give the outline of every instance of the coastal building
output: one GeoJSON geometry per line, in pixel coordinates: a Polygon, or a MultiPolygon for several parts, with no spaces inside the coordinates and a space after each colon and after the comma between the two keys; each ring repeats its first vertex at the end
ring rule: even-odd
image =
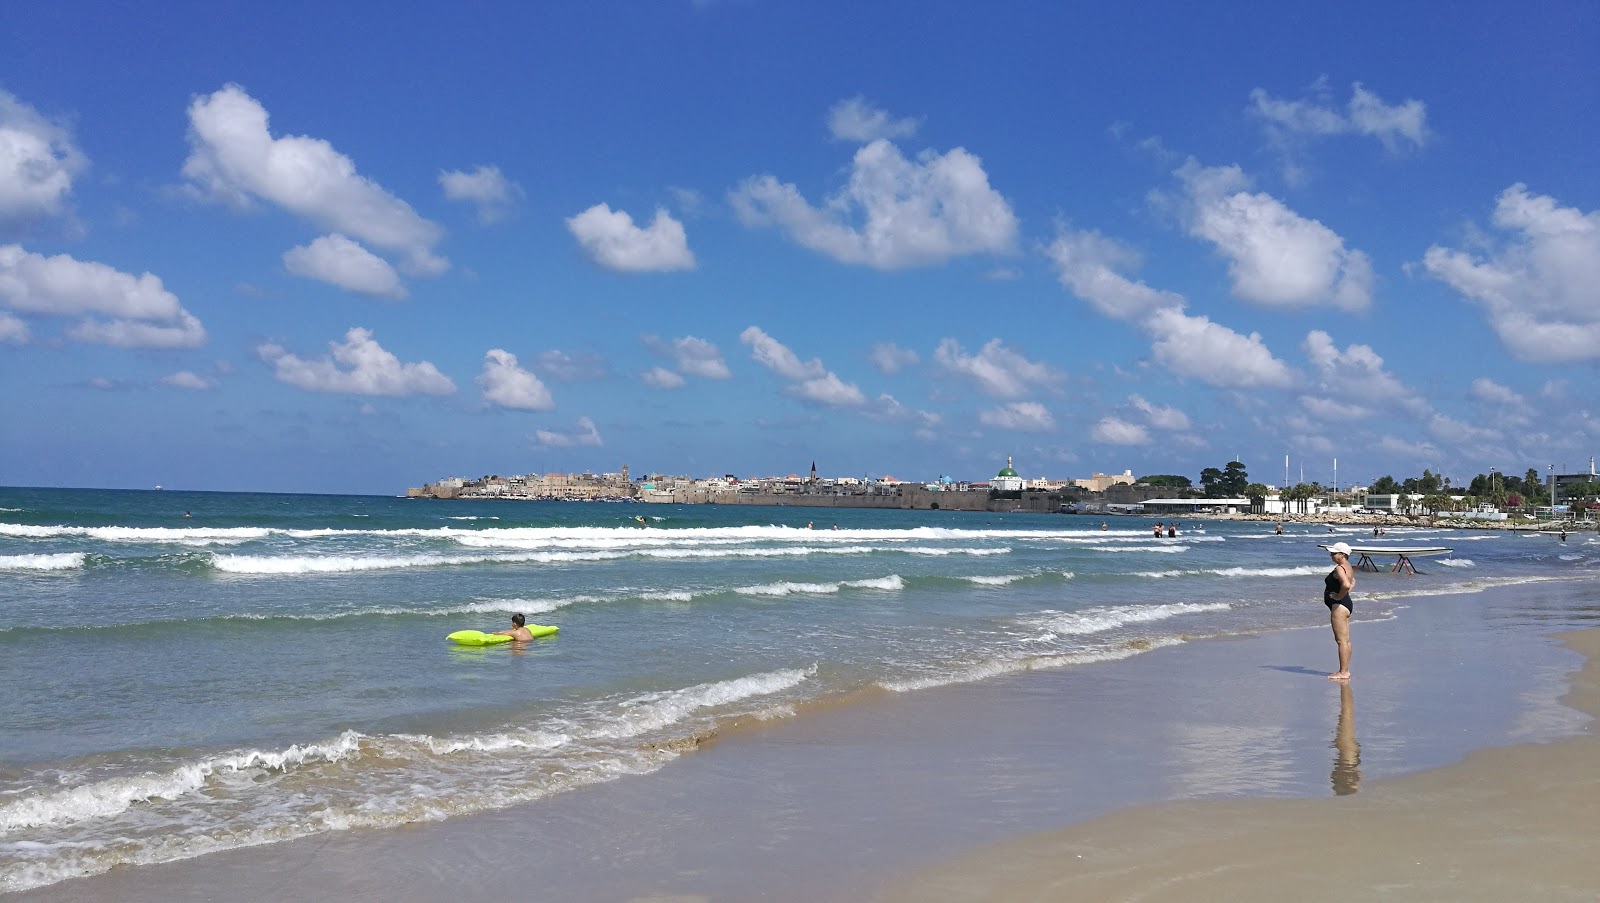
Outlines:
{"type": "Polygon", "coordinates": [[[1012,463],[1012,458],[1008,455],[1006,466],[1000,470],[990,484],[990,495],[995,498],[1020,498],[1024,488],[1024,482],[1013,468],[1012,463]]]}
{"type": "Polygon", "coordinates": [[[1121,485],[1133,485],[1136,480],[1131,470],[1124,470],[1122,474],[1113,475],[1096,472],[1089,478],[1074,479],[1070,481],[1073,486],[1093,492],[1103,492],[1112,486],[1121,485]]]}

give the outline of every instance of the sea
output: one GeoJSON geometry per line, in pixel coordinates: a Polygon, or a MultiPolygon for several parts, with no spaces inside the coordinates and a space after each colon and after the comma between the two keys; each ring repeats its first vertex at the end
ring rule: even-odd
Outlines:
{"type": "Polygon", "coordinates": [[[1177,537],[1154,537],[1149,517],[547,502],[443,501],[361,496],[0,488],[0,891],[24,890],[103,871],[336,832],[394,827],[525,805],[628,776],[647,776],[727,728],[803,717],[817,709],[1044,669],[1089,668],[1195,640],[1320,626],[1327,542],[1452,547],[1450,555],[1416,560],[1423,574],[1360,573],[1354,597],[1356,622],[1397,618],[1424,598],[1516,584],[1600,578],[1600,541],[1591,533],[1569,536],[1395,527],[1376,540],[1368,528],[1234,521],[1179,519],[1177,537]],[[561,632],[527,644],[467,648],[445,639],[453,630],[504,630],[514,612],[561,632]]]}

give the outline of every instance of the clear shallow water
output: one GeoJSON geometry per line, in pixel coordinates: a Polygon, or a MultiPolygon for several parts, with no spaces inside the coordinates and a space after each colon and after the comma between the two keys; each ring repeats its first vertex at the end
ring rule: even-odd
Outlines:
{"type": "MultiPolygon", "coordinates": [[[[1266,524],[1207,524],[1168,541],[1149,537],[1150,520],[1059,516],[539,503],[440,503],[389,498],[0,489],[0,677],[11,690],[0,703],[0,889],[20,889],[129,863],[156,862],[323,832],[433,820],[506,806],[657,768],[697,740],[738,719],[802,717],[806,705],[867,692],[907,692],[1034,668],[1090,666],[1196,637],[1300,627],[1320,613],[1321,542],[1371,540],[1370,531],[1297,528],[1280,538],[1266,524]],[[563,628],[559,637],[516,648],[467,649],[446,643],[444,633],[467,627],[499,629],[515,610],[563,628]]],[[[1563,545],[1549,537],[1397,529],[1382,543],[1454,545],[1452,557],[1425,561],[1423,577],[1359,574],[1357,619],[1390,618],[1414,596],[1600,573],[1600,543],[1582,535],[1563,545]]]]}

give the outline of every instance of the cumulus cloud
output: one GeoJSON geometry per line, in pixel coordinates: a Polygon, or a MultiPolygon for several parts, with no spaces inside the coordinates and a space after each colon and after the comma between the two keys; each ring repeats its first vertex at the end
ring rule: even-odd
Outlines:
{"type": "Polygon", "coordinates": [[[820,377],[804,380],[790,387],[789,392],[799,398],[834,407],[852,407],[864,404],[866,400],[860,389],[852,383],[846,383],[833,373],[829,372],[820,377]]]}
{"type": "Polygon", "coordinates": [[[74,180],[88,164],[66,128],[51,122],[10,93],[0,88],[0,228],[25,225],[36,220],[68,213],[68,202],[74,180]]]}
{"type": "Polygon", "coordinates": [[[1107,416],[1098,421],[1091,430],[1091,438],[1098,442],[1121,445],[1143,445],[1151,443],[1151,438],[1145,427],[1111,416],[1107,416]]]}
{"type": "Polygon", "coordinates": [[[1164,308],[1182,308],[1186,302],[1183,296],[1169,291],[1157,290],[1123,275],[1121,271],[1136,269],[1140,261],[1139,255],[1131,249],[1092,230],[1078,231],[1062,228],[1045,253],[1056,265],[1059,279],[1064,286],[1103,314],[1117,319],[1134,320],[1164,308]]]}
{"type": "Polygon", "coordinates": [[[1352,311],[1365,309],[1370,303],[1373,275],[1370,260],[1362,251],[1346,249],[1342,238],[1318,221],[1301,217],[1269,194],[1248,192],[1248,180],[1238,167],[1203,167],[1191,158],[1174,173],[1183,184],[1187,195],[1182,211],[1189,234],[1210,241],[1228,261],[1235,297],[1271,307],[1286,308],[1329,305],[1352,311]]]}
{"type": "Polygon", "coordinates": [[[872,413],[885,420],[896,422],[909,422],[914,424],[913,436],[922,441],[931,441],[936,438],[935,429],[942,424],[943,418],[938,413],[910,408],[899,402],[894,396],[884,393],[877,398],[872,413]]]}
{"type": "Polygon", "coordinates": [[[438,179],[447,200],[471,203],[475,205],[478,222],[483,225],[490,225],[505,219],[525,195],[521,186],[505,177],[498,167],[481,165],[470,172],[452,170],[440,171],[438,179]]]}
{"type": "Polygon", "coordinates": [[[212,94],[196,98],[189,107],[191,153],[181,170],[196,194],[244,208],[257,200],[266,201],[329,230],[354,237],[368,245],[402,255],[404,270],[417,275],[436,275],[448,269],[449,262],[433,253],[444,232],[438,225],[418,215],[412,207],[357,171],[354,162],[323,140],[304,136],[272,137],[266,109],[239,86],[231,84],[212,94]]]}
{"type": "Polygon", "coordinates": [[[217,381],[212,378],[199,375],[191,371],[184,370],[176,372],[160,379],[161,384],[172,387],[200,391],[209,390],[217,387],[217,381]]]}
{"type": "Polygon", "coordinates": [[[679,374],[693,375],[709,379],[729,379],[732,375],[716,345],[706,340],[693,336],[664,340],[654,335],[647,335],[642,339],[648,348],[671,359],[679,374]]]}
{"type": "Polygon", "coordinates": [[[536,444],[546,447],[571,447],[588,446],[597,447],[603,445],[603,441],[592,419],[585,417],[579,417],[574,430],[565,432],[537,430],[534,437],[536,444]]]}
{"type": "Polygon", "coordinates": [[[502,349],[490,349],[485,354],[483,368],[475,382],[482,387],[484,400],[501,407],[518,410],[552,410],[556,405],[547,387],[531,372],[520,367],[516,355],[502,349]]]}
{"type": "Polygon", "coordinates": [[[279,381],[310,391],[359,395],[400,397],[416,394],[445,395],[455,391],[455,384],[429,362],[405,363],[379,345],[368,329],[354,327],[347,332],[344,342],[329,342],[330,356],[318,359],[303,359],[275,343],[263,343],[255,349],[258,357],[272,368],[279,381]]]}
{"type": "Polygon", "coordinates": [[[1481,377],[1473,380],[1470,391],[1472,398],[1489,405],[1507,408],[1526,408],[1527,399],[1513,390],[1489,379],[1481,377]]]}
{"type": "Polygon", "coordinates": [[[1004,347],[1000,339],[994,339],[985,344],[976,355],[967,355],[959,342],[952,338],[945,338],[935,349],[933,360],[944,372],[968,378],[976,383],[985,394],[997,397],[1017,397],[1027,394],[1032,387],[1055,387],[1065,379],[1065,374],[1045,363],[1030,361],[1013,350],[1004,347]]]}
{"type": "Polygon", "coordinates": [[[870,104],[861,95],[835,103],[829,112],[828,124],[833,140],[866,143],[880,139],[904,138],[913,135],[920,126],[922,120],[914,118],[895,119],[885,111],[870,104]]]}
{"type": "Polygon", "coordinates": [[[687,381],[679,373],[657,366],[641,374],[641,378],[646,384],[656,388],[665,389],[675,389],[684,387],[687,381]]]}
{"type": "Polygon", "coordinates": [[[979,421],[984,425],[997,428],[1031,432],[1046,432],[1054,429],[1055,421],[1049,410],[1038,402],[1013,402],[998,408],[985,409],[979,412],[979,421]]]}
{"type": "MultiPolygon", "coordinates": [[[[1251,103],[1247,111],[1261,120],[1271,139],[1280,146],[1302,137],[1353,134],[1375,137],[1391,152],[1422,147],[1430,136],[1426,123],[1426,107],[1422,101],[1413,98],[1391,106],[1358,82],[1352,85],[1352,96],[1342,110],[1329,105],[1325,98],[1291,101],[1274,98],[1263,89],[1257,88],[1251,92],[1251,103]]],[[[1313,90],[1325,95],[1325,86],[1320,82],[1313,90]]]]}
{"type": "Polygon", "coordinates": [[[819,358],[802,362],[794,352],[756,326],[750,326],[740,334],[740,342],[751,347],[753,359],[792,384],[786,390],[792,395],[813,402],[836,407],[860,406],[866,402],[865,397],[858,387],[851,383],[847,383],[825,368],[819,358]]]}
{"type": "Polygon", "coordinates": [[[283,253],[283,263],[291,274],[325,282],[352,292],[396,299],[406,297],[407,293],[397,273],[387,262],[341,234],[334,233],[317,239],[308,246],[297,246],[283,253]]]}
{"type": "Polygon", "coordinates": [[[548,350],[539,354],[537,360],[538,368],[551,377],[566,382],[592,381],[604,378],[610,374],[607,363],[601,355],[594,353],[570,353],[557,350],[548,350]]]}
{"type": "Polygon", "coordinates": [[[17,344],[25,344],[31,339],[31,333],[26,323],[16,317],[4,312],[0,312],[0,343],[17,344]]]}
{"type": "Polygon", "coordinates": [[[1531,194],[1520,182],[1506,189],[1498,199],[1492,222],[1510,237],[1479,259],[1466,252],[1433,245],[1425,254],[1423,264],[1426,270],[1482,309],[1495,333],[1513,356],[1525,361],[1547,363],[1600,359],[1600,212],[1559,206],[1553,197],[1531,194]]]}
{"type": "Polygon", "coordinates": [[[908,367],[913,366],[919,362],[919,357],[915,351],[902,348],[891,342],[880,342],[874,344],[869,354],[869,359],[879,371],[887,375],[895,374],[908,367]]]}
{"type": "Polygon", "coordinates": [[[1274,357],[1257,332],[1244,335],[1201,316],[1185,314],[1176,308],[1155,312],[1144,324],[1147,331],[1155,340],[1152,345],[1153,357],[1175,374],[1190,377],[1218,386],[1241,388],[1268,387],[1286,387],[1294,382],[1295,374],[1284,362],[1274,357]]]}
{"type": "Polygon", "coordinates": [[[753,359],[778,375],[791,380],[800,380],[818,378],[828,371],[817,357],[803,363],[794,352],[756,326],[750,326],[740,334],[740,342],[751,347],[753,359]]]}
{"type": "Polygon", "coordinates": [[[695,258],[688,247],[684,227],[664,209],[658,209],[650,226],[642,228],[635,225],[631,216],[622,210],[612,211],[606,203],[600,203],[567,220],[567,226],[579,243],[597,263],[610,269],[626,272],[689,270],[695,268],[695,258]]]}
{"type": "Polygon", "coordinates": [[[128,347],[193,347],[204,343],[207,335],[199,320],[183,308],[175,295],[165,289],[161,279],[147,272],[136,277],[101,263],[78,260],[65,254],[48,257],[27,251],[17,244],[0,246],[0,302],[20,313],[83,318],[67,333],[76,340],[128,347]]]}
{"type": "Polygon", "coordinates": [[[1314,330],[1307,335],[1303,345],[1307,357],[1317,371],[1318,385],[1328,394],[1359,411],[1368,411],[1375,407],[1398,406],[1419,418],[1432,414],[1432,407],[1421,395],[1407,386],[1385,368],[1384,360],[1367,344],[1351,344],[1341,352],[1328,332],[1314,330]]]}
{"type": "Polygon", "coordinates": [[[1171,431],[1183,431],[1189,429],[1190,421],[1186,414],[1177,407],[1153,404],[1135,393],[1129,396],[1128,402],[1134,408],[1144,414],[1150,426],[1159,429],[1171,431]]]}
{"type": "Polygon", "coordinates": [[[1046,252],[1056,265],[1062,285],[1107,316],[1132,322],[1153,339],[1152,354],[1172,372],[1218,386],[1234,388],[1289,386],[1296,374],[1267,348],[1258,334],[1243,335],[1202,316],[1184,314],[1185,300],[1180,294],[1157,290],[1123,275],[1119,270],[1137,262],[1137,255],[1117,242],[1094,232],[1077,232],[1062,226],[1046,252]]]}
{"type": "Polygon", "coordinates": [[[849,185],[814,207],[795,186],[770,175],[752,176],[730,192],[729,200],[743,223],[752,227],[775,226],[799,244],[840,261],[890,270],[938,263],[966,254],[1011,252],[1017,235],[1017,220],[1005,198],[991,188],[979,158],[958,147],[942,155],[929,151],[910,161],[890,142],[879,138],[856,151],[849,185]]]}

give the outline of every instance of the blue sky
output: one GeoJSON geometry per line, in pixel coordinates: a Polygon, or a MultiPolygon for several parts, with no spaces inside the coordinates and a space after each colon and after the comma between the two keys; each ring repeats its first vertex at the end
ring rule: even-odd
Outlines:
{"type": "Polygon", "coordinates": [[[569,4],[195,4],[7,4],[0,9],[0,479],[8,484],[392,493],[440,476],[578,470],[757,475],[794,473],[986,478],[1011,454],[1024,477],[1198,471],[1239,456],[1257,479],[1279,483],[1289,454],[1295,479],[1367,481],[1381,474],[1585,469],[1600,441],[1600,8],[1590,3],[1313,5],[834,3],[666,0],[569,4]]]}

